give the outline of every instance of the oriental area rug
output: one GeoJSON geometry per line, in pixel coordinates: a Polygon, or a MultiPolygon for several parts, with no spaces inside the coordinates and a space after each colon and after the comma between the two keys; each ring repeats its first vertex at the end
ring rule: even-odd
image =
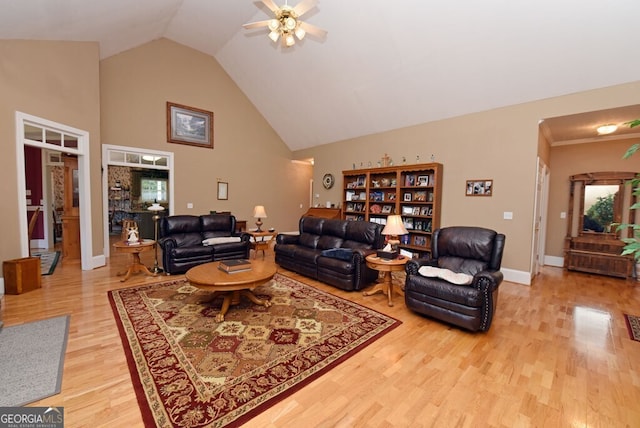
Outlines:
{"type": "Polygon", "coordinates": [[[109,297],[120,332],[145,426],[174,427],[214,427],[239,426],[270,406],[301,388],[399,325],[400,321],[360,305],[322,291],[277,273],[272,281],[254,290],[256,297],[272,302],[268,308],[244,300],[229,309],[223,322],[215,322],[223,300],[191,286],[185,279],[110,291],[109,297]]]}
{"type": "Polygon", "coordinates": [[[623,314],[630,338],[631,339],[636,341],[640,341],[640,317],[626,314],[623,314]]]}

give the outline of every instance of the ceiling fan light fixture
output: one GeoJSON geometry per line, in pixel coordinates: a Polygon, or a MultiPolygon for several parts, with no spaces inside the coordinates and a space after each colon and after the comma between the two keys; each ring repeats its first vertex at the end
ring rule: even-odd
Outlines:
{"type": "Polygon", "coordinates": [[[295,29],[297,25],[297,20],[292,17],[286,17],[284,21],[284,26],[287,31],[291,31],[295,29]]]}
{"type": "Polygon", "coordinates": [[[293,46],[295,43],[295,39],[293,35],[294,34],[288,33],[285,37],[285,45],[288,47],[293,46]]]}
{"type": "Polygon", "coordinates": [[[272,32],[278,30],[280,26],[280,22],[276,19],[271,19],[270,21],[269,19],[268,27],[272,32]]]}
{"type": "Polygon", "coordinates": [[[273,14],[273,18],[269,19],[243,24],[244,28],[250,30],[256,28],[265,27],[269,29],[268,37],[275,43],[281,40],[281,47],[288,47],[295,46],[296,40],[302,40],[308,34],[320,38],[324,38],[328,32],[311,24],[300,21],[301,16],[316,6],[318,0],[300,0],[296,7],[289,6],[285,0],[285,4],[281,6],[277,5],[274,0],[260,0],[273,14]]]}
{"type": "Polygon", "coordinates": [[[604,124],[606,125],[602,125],[597,128],[597,131],[599,135],[607,135],[612,133],[616,131],[617,129],[617,125],[613,124],[604,124]]]}
{"type": "Polygon", "coordinates": [[[273,42],[277,42],[279,38],[280,34],[278,31],[271,31],[268,36],[273,42]]]}

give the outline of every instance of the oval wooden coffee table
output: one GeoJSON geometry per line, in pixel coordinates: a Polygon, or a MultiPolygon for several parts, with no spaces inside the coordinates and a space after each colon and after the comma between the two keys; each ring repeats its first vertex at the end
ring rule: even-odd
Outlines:
{"type": "Polygon", "coordinates": [[[200,265],[189,269],[186,274],[186,279],[194,286],[201,289],[215,293],[225,293],[223,304],[220,312],[216,317],[216,321],[220,322],[224,321],[224,317],[231,305],[235,305],[240,303],[241,296],[244,296],[254,303],[266,307],[270,307],[272,302],[257,298],[252,291],[257,287],[271,280],[275,274],[277,270],[276,264],[270,261],[251,261],[251,269],[249,270],[231,273],[224,272],[218,268],[220,262],[213,262],[200,265]]]}

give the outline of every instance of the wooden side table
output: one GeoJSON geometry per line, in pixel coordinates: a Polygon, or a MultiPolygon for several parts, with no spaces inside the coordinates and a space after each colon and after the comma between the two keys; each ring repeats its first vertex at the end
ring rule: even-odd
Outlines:
{"type": "Polygon", "coordinates": [[[140,252],[150,251],[154,249],[157,241],[146,239],[142,239],[139,243],[134,245],[119,241],[113,244],[116,251],[122,253],[127,253],[132,255],[132,261],[126,272],[118,272],[117,276],[125,275],[121,282],[127,281],[133,273],[142,272],[147,275],[152,276],[156,276],[156,274],[152,273],[145,265],[141,263],[140,256],[140,252]]]}
{"type": "Polygon", "coordinates": [[[263,231],[259,232],[253,231],[249,231],[248,234],[252,236],[253,241],[251,243],[252,247],[254,250],[254,259],[256,258],[258,251],[262,251],[264,260],[265,255],[265,251],[269,249],[271,243],[277,235],[277,231],[263,231]]]}
{"type": "Polygon", "coordinates": [[[383,293],[387,295],[388,301],[388,306],[393,306],[392,296],[393,294],[393,285],[392,272],[397,271],[403,271],[409,258],[401,255],[400,258],[392,259],[383,259],[374,254],[370,254],[365,260],[368,267],[383,273],[383,281],[378,283],[370,290],[363,292],[364,297],[379,293],[383,293]]]}

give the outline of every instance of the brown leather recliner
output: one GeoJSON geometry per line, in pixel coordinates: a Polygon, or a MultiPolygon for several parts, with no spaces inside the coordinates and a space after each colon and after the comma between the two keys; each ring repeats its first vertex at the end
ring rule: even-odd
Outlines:
{"type": "Polygon", "coordinates": [[[449,227],[436,230],[433,234],[431,244],[431,257],[411,260],[406,264],[405,300],[407,307],[414,311],[471,331],[487,331],[491,324],[498,298],[498,288],[503,279],[500,269],[505,242],[505,236],[492,230],[478,227],[449,227]],[[449,282],[441,277],[423,276],[418,271],[423,266],[430,266],[472,276],[471,283],[467,285],[460,285],[449,282]]]}

